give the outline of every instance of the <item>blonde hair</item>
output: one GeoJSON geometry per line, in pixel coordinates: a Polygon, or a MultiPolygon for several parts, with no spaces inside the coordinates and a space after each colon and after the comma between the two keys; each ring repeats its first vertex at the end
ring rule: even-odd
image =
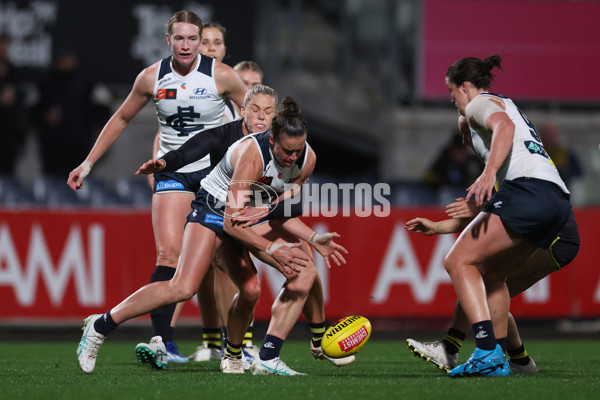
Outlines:
{"type": "Polygon", "coordinates": [[[169,20],[167,24],[167,33],[172,35],[173,26],[175,23],[180,22],[189,23],[193,24],[197,26],[199,30],[199,34],[201,34],[203,28],[203,24],[201,18],[193,12],[191,11],[182,10],[175,13],[169,20]]]}

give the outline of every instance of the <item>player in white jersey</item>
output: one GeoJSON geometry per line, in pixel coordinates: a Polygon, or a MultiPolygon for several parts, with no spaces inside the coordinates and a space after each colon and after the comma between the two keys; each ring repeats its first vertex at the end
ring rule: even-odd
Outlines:
{"type": "MultiPolygon", "coordinates": [[[[240,105],[247,90],[237,74],[231,67],[199,54],[202,21],[197,15],[189,11],[179,11],[172,16],[167,25],[166,41],[171,51],[171,56],[148,67],[139,73],[128,96],[103,129],[95,144],[83,163],[69,174],[67,183],[74,191],[82,188],[85,177],[89,174],[92,167],[119,137],[133,119],[150,101],[154,101],[161,130],[159,151],[164,152],[176,148],[192,136],[203,130],[220,124],[225,107],[222,96],[227,95],[240,105]]],[[[156,245],[157,261],[155,270],[151,277],[151,282],[170,280],[174,274],[182,244],[183,231],[190,204],[195,196],[200,178],[208,172],[201,172],[209,166],[209,160],[202,160],[192,166],[187,166],[170,175],[162,174],[155,176],[152,204],[152,219],[156,245]]],[[[153,312],[152,317],[154,334],[169,342],[172,332],[169,326],[175,305],[153,312]]]]}
{"type": "Polygon", "coordinates": [[[444,265],[450,276],[459,300],[472,326],[476,342],[476,349],[467,362],[456,367],[449,372],[450,377],[474,376],[506,376],[510,374],[509,366],[500,343],[506,342],[510,296],[506,283],[507,278],[514,268],[525,264],[538,248],[548,248],[568,219],[571,209],[568,192],[551,160],[546,153],[533,125],[509,99],[488,93],[493,80],[492,69],[501,66],[500,56],[493,55],[482,60],[472,57],[463,58],[449,67],[445,80],[453,103],[470,128],[473,137],[480,139],[478,152],[487,161],[484,171],[468,189],[466,200],[473,198],[477,206],[485,205],[483,209],[463,231],[446,257],[444,265]],[[500,189],[492,196],[496,181],[500,189]]]}
{"type": "MultiPolygon", "coordinates": [[[[228,323],[228,352],[233,355],[226,360],[223,372],[234,373],[243,373],[241,362],[241,349],[244,333],[250,322],[254,308],[260,294],[260,283],[248,255],[239,244],[222,234],[223,230],[230,236],[242,242],[263,260],[267,260],[288,277],[284,290],[285,296],[279,296],[273,310],[273,319],[282,319],[286,322],[296,321],[316,275],[316,267],[308,255],[290,242],[297,239],[282,232],[276,232],[276,225],[267,240],[262,234],[235,224],[231,219],[245,206],[245,202],[221,204],[218,208],[204,199],[209,200],[211,195],[202,188],[198,194],[184,230],[182,250],[174,277],[168,282],[160,281],[144,286],[106,313],[87,317],[77,355],[81,367],[87,374],[93,371],[99,350],[107,335],[122,322],[163,306],[187,300],[196,293],[212,261],[215,249],[220,246],[225,247],[222,253],[231,276],[240,292],[230,309],[228,323]]],[[[273,133],[267,138],[268,152],[277,163],[276,168],[282,173],[294,166],[303,152],[309,152],[297,170],[298,176],[289,175],[297,183],[303,183],[312,172],[316,158],[306,144],[306,125],[296,105],[296,110],[285,108],[279,112],[273,127],[273,133]]],[[[249,139],[240,143],[230,157],[234,171],[227,198],[246,199],[244,192],[249,193],[250,185],[270,180],[263,177],[263,160],[265,151],[258,148],[253,140],[249,139]]],[[[276,356],[270,359],[263,359],[271,369],[271,373],[296,374],[276,356]]],[[[162,348],[155,342],[146,347],[157,350],[148,354],[150,362],[157,368],[161,368],[165,360],[161,356],[162,348]]],[[[304,232],[298,236],[314,244],[315,233],[304,225],[304,232]]],[[[272,352],[280,350],[283,340],[278,336],[280,342],[267,347],[272,352]]],[[[278,335],[285,334],[292,327],[284,323],[278,335]]],[[[337,247],[331,246],[331,253],[335,254],[337,247]]],[[[331,237],[324,241],[331,243],[331,237]]]]}

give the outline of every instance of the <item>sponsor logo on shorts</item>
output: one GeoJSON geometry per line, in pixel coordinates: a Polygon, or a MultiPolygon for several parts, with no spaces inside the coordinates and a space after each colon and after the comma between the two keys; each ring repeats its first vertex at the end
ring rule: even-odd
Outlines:
{"type": "Polygon", "coordinates": [[[497,201],[499,202],[496,202],[493,204],[494,208],[498,208],[497,209],[502,207],[502,201],[497,201]]]}
{"type": "Polygon", "coordinates": [[[207,214],[206,214],[204,219],[204,223],[211,224],[220,225],[218,226],[223,226],[223,217],[217,215],[207,214]]]}
{"type": "Polygon", "coordinates": [[[181,183],[177,181],[173,180],[169,180],[167,181],[161,181],[157,183],[156,190],[157,191],[173,190],[184,189],[184,185],[181,183]]]}

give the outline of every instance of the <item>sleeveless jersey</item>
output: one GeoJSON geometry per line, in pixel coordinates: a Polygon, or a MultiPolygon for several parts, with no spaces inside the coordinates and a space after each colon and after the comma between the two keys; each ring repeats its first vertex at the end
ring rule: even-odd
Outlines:
{"type": "MultiPolygon", "coordinates": [[[[485,128],[485,121],[490,114],[485,102],[493,101],[503,105],[506,113],[515,126],[512,146],[506,158],[498,171],[496,176],[498,186],[504,179],[511,180],[523,177],[540,179],[552,182],[559,186],[564,193],[569,193],[550,157],[546,152],[534,126],[518,108],[511,99],[499,95],[487,93],[481,93],[469,103],[465,109],[465,115],[469,123],[474,148],[478,155],[487,163],[491,146],[492,132],[485,128]],[[470,125],[472,117],[481,128],[475,128],[470,125]]],[[[501,112],[503,108],[497,107],[497,111],[501,112]]]]}
{"type": "MultiPolygon", "coordinates": [[[[214,77],[214,58],[199,55],[195,68],[186,76],[181,76],[174,71],[171,64],[171,56],[160,61],[153,97],[156,106],[158,120],[160,128],[160,146],[158,157],[177,148],[194,135],[201,131],[221,125],[225,106],[225,102],[218,92],[214,77]]],[[[181,168],[176,172],[193,172],[209,167],[210,163],[209,157],[204,158],[181,168]]]]}
{"type": "Polygon", "coordinates": [[[227,199],[227,194],[229,186],[234,170],[230,161],[232,152],[243,140],[252,140],[257,147],[261,155],[263,167],[263,172],[258,184],[267,186],[274,190],[277,194],[281,194],[300,174],[305,164],[308,152],[308,143],[306,143],[304,148],[297,161],[291,167],[282,167],[277,164],[273,158],[269,143],[270,130],[265,132],[253,134],[240,139],[231,145],[226,154],[210,173],[208,176],[201,181],[201,187],[224,204],[227,199]]]}

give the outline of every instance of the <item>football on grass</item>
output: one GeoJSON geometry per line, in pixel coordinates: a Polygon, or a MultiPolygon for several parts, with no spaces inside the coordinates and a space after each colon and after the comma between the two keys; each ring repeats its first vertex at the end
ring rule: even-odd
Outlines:
{"type": "Polygon", "coordinates": [[[348,356],[356,353],[361,350],[368,340],[371,333],[371,324],[369,320],[362,316],[349,316],[340,320],[335,324],[327,329],[323,337],[321,345],[324,353],[328,356],[334,358],[339,358],[348,356]]]}

